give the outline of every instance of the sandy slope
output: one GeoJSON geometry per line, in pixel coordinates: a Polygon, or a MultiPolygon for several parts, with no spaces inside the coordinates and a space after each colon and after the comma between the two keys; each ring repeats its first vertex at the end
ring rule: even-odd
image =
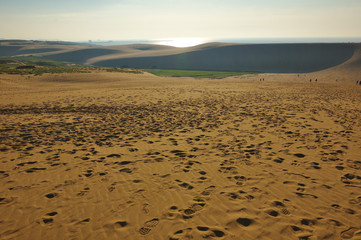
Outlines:
{"type": "Polygon", "coordinates": [[[327,79],[350,80],[355,82],[356,81],[361,81],[361,47],[357,48],[353,56],[347,61],[339,65],[334,67],[320,72],[320,76],[321,75],[326,79],[327,79]]]}
{"type": "Polygon", "coordinates": [[[345,81],[325,81],[320,73],[316,73],[320,81],[309,83],[308,79],[316,75],[278,74],[253,75],[216,80],[183,78],[161,78],[146,74],[137,75],[99,72],[92,74],[47,75],[35,77],[0,75],[1,166],[0,171],[0,239],[245,239],[354,239],[361,239],[361,103],[361,88],[345,81]],[[259,78],[265,78],[265,82],[259,82],[259,78]]]}
{"type": "Polygon", "coordinates": [[[37,56],[37,55],[41,56],[43,53],[48,54],[52,54],[64,52],[68,52],[81,49],[89,48],[89,46],[76,44],[47,44],[45,42],[37,41],[25,41],[19,40],[21,41],[14,41],[10,42],[6,41],[0,41],[0,56],[5,56],[28,55],[33,55],[37,56]]]}
{"type": "Polygon", "coordinates": [[[256,72],[291,73],[300,73],[317,71],[338,65],[346,61],[353,56],[354,52],[358,45],[348,44],[264,44],[244,45],[236,44],[234,45],[222,46],[209,49],[202,49],[183,53],[164,56],[150,56],[112,59],[93,63],[96,65],[112,67],[119,66],[128,66],[134,68],[184,69],[193,70],[206,70],[256,72]]]}

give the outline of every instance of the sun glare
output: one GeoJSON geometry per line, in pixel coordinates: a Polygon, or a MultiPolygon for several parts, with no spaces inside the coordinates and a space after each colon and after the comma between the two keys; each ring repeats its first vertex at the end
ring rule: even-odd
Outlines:
{"type": "Polygon", "coordinates": [[[157,39],[155,42],[156,44],[172,46],[181,48],[185,47],[189,47],[194,46],[205,43],[205,39],[201,38],[171,38],[167,39],[157,39]]]}

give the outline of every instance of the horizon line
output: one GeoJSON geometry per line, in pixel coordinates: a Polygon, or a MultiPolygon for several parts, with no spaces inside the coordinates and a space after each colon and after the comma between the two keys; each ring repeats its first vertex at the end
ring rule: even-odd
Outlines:
{"type": "Polygon", "coordinates": [[[161,38],[165,40],[162,44],[159,37],[158,39],[131,39],[113,40],[115,39],[103,40],[99,39],[95,40],[90,39],[88,40],[71,40],[49,39],[31,39],[9,38],[0,38],[0,41],[36,41],[74,43],[104,46],[126,45],[135,44],[143,44],[162,45],[166,45],[171,46],[171,44],[166,44],[165,42],[169,42],[169,40],[186,39],[204,39],[200,43],[194,44],[188,47],[196,46],[209,43],[223,43],[246,44],[286,44],[319,43],[361,43],[361,36],[359,37],[262,37],[264,38],[258,37],[254,38],[250,37],[244,38],[199,38],[161,38]]]}

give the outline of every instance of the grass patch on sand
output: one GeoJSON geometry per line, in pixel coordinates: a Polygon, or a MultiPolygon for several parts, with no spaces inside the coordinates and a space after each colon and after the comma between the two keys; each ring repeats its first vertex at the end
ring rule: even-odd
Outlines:
{"type": "Polygon", "coordinates": [[[20,56],[18,57],[0,57],[0,73],[12,74],[29,75],[41,75],[47,73],[53,74],[58,73],[90,73],[93,71],[122,72],[125,73],[142,73],[142,71],[134,69],[114,68],[108,68],[89,66],[78,65],[70,63],[64,62],[45,59],[40,57],[28,56],[20,56]]]}
{"type": "Polygon", "coordinates": [[[210,71],[190,70],[178,70],[158,69],[143,69],[143,71],[151,73],[158,76],[162,76],[181,77],[185,77],[206,78],[223,78],[232,76],[236,76],[248,74],[258,74],[255,72],[232,72],[214,71],[210,71]]]}
{"type": "Polygon", "coordinates": [[[18,56],[16,57],[0,57],[0,73],[15,74],[26,75],[28,74],[41,75],[45,73],[64,73],[85,72],[90,72],[87,67],[83,67],[63,62],[45,59],[39,57],[29,56],[18,56]]]}
{"type": "Polygon", "coordinates": [[[128,73],[139,74],[144,72],[142,71],[137,69],[123,68],[102,68],[104,69],[108,72],[117,72],[128,73]]]}
{"type": "Polygon", "coordinates": [[[70,65],[64,62],[57,61],[45,59],[40,57],[30,56],[18,56],[14,57],[0,57],[0,63],[1,65],[6,64],[16,65],[20,66],[27,65],[49,66],[55,67],[56,66],[65,66],[70,65]]]}

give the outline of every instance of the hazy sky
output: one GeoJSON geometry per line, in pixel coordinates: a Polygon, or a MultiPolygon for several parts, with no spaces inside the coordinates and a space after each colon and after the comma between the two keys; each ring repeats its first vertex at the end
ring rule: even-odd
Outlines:
{"type": "Polygon", "coordinates": [[[153,39],[187,37],[197,37],[209,39],[236,38],[313,37],[361,37],[361,0],[146,0],[25,0],[0,0],[0,38],[67,40],[73,41],[102,40],[110,40],[153,39]]]}

